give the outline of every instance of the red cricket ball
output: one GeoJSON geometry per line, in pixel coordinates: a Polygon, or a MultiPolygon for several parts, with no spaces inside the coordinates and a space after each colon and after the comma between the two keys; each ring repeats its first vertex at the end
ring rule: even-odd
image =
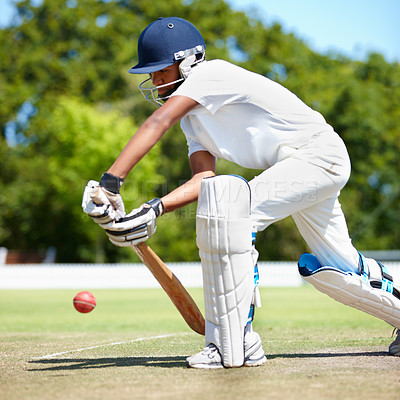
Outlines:
{"type": "Polygon", "coordinates": [[[91,311],[95,308],[96,304],[96,300],[93,294],[87,291],[84,291],[80,292],[74,297],[73,302],[75,308],[78,312],[83,313],[87,313],[91,311]]]}

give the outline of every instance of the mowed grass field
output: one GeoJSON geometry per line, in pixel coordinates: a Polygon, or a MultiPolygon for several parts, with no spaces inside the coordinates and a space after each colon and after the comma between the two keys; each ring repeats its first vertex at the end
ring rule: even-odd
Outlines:
{"type": "MultiPolygon", "coordinates": [[[[97,308],[89,314],[80,314],[73,308],[72,299],[79,290],[0,290],[0,399],[50,399],[207,399],[392,399],[400,399],[400,357],[387,356],[387,348],[391,341],[392,328],[383,322],[334,301],[307,285],[297,288],[261,288],[263,307],[257,310],[254,326],[261,336],[269,360],[262,367],[215,370],[195,370],[186,368],[185,358],[202,349],[205,339],[189,329],[162,289],[136,290],[92,290],[97,300],[97,308]]],[[[191,289],[190,292],[203,311],[202,289],[191,289]]]]}

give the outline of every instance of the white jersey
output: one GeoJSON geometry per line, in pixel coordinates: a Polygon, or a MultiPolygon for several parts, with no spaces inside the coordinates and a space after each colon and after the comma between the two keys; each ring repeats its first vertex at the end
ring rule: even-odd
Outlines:
{"type": "MultiPolygon", "coordinates": [[[[199,104],[180,121],[187,140],[190,154],[205,150],[217,157],[229,160],[245,167],[265,170],[249,181],[251,211],[249,217],[254,232],[261,231],[290,215],[320,265],[334,267],[337,271],[321,268],[305,278],[318,289],[341,302],[367,312],[390,323],[400,329],[399,319],[392,316],[399,312],[399,301],[388,292],[374,289],[359,276],[360,255],[352,243],[338,196],[350,176],[351,165],[344,143],[318,112],[312,110],[287,89],[269,79],[220,60],[202,62],[193,69],[189,76],[174,93],[194,99],[199,104]],[[383,313],[383,304],[388,305],[383,313]]],[[[208,280],[204,294],[206,303],[215,306],[214,292],[217,280],[223,282],[225,270],[237,272],[233,263],[227,267],[218,261],[222,255],[217,240],[225,225],[224,237],[235,241],[241,233],[225,217],[224,224],[218,225],[224,213],[215,218],[215,213],[209,213],[222,197],[228,199],[230,193],[222,196],[224,186],[217,182],[228,182],[227,177],[211,182],[213,193],[205,199],[200,196],[196,225],[197,239],[202,256],[202,266],[208,280]],[[212,264],[207,263],[212,255],[212,264]],[[215,190],[221,185],[220,193],[215,190]]],[[[242,337],[237,334],[244,324],[238,324],[230,317],[217,325],[210,321],[220,322],[226,315],[210,312],[206,311],[206,344],[215,343],[220,349],[225,346],[221,354],[242,359],[242,353],[233,352],[233,343],[243,344],[242,337]],[[220,326],[227,328],[221,333],[220,326]]],[[[230,210],[240,210],[246,202],[241,203],[236,196],[230,210]]],[[[246,259],[238,258],[238,270],[246,271],[246,259]]],[[[230,294],[222,292],[222,306],[230,302],[230,294]]],[[[233,259],[240,254],[237,246],[225,259],[233,259]]],[[[253,295],[250,287],[239,293],[253,295]]],[[[251,255],[254,263],[258,255],[255,250],[251,255]]],[[[245,238],[238,241],[242,244],[247,242],[245,238]]],[[[240,256],[245,255],[242,246],[240,256]]],[[[236,309],[242,310],[237,302],[236,309]]],[[[375,264],[368,262],[369,267],[375,264]]]]}
{"type": "Polygon", "coordinates": [[[288,157],[301,147],[308,144],[323,132],[330,132],[336,136],[331,126],[327,124],[321,114],[311,109],[296,96],[281,85],[263,76],[249,71],[222,60],[203,61],[194,68],[189,76],[174,93],[173,96],[180,95],[194,99],[200,104],[189,112],[180,122],[186,137],[190,155],[198,151],[206,150],[216,157],[228,160],[245,167],[257,169],[265,169],[288,157]]]}

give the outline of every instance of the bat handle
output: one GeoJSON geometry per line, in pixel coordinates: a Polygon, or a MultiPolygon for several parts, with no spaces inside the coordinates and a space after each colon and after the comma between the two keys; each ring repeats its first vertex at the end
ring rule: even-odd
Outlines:
{"type": "Polygon", "coordinates": [[[111,204],[109,200],[102,190],[100,190],[100,187],[98,183],[94,181],[90,181],[87,186],[89,194],[92,200],[95,204],[100,205],[104,204],[106,205],[111,204]]]}

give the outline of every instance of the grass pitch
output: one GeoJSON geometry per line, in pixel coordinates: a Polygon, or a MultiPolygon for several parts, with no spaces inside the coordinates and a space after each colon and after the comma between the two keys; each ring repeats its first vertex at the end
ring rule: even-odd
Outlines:
{"type": "MultiPolygon", "coordinates": [[[[263,307],[257,310],[254,326],[261,336],[269,360],[262,367],[218,370],[195,370],[185,368],[185,358],[203,348],[205,339],[190,330],[162,290],[92,290],[97,300],[97,308],[89,314],[80,314],[73,309],[72,300],[78,290],[6,290],[0,291],[0,398],[5,400],[22,399],[61,400],[74,399],[218,399],[358,399],[379,399],[400,398],[400,358],[386,355],[392,329],[385,323],[360,312],[337,303],[309,286],[297,288],[261,288],[263,307]]],[[[191,290],[189,290],[203,311],[202,289],[191,290]]]]}

